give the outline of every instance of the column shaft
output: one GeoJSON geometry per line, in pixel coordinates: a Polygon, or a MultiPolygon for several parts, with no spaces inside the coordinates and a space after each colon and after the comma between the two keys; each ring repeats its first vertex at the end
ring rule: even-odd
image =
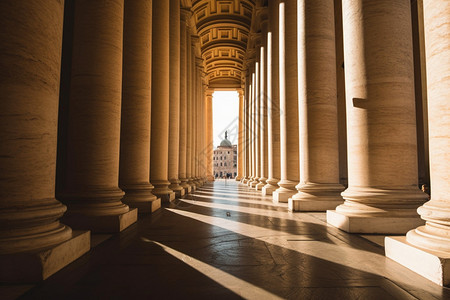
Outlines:
{"type": "Polygon", "coordinates": [[[279,36],[279,0],[275,1],[270,1],[268,9],[269,15],[269,27],[267,41],[267,82],[268,114],[268,178],[266,186],[263,189],[263,195],[271,195],[278,187],[278,183],[280,176],[280,109],[278,84],[279,80],[279,72],[278,68],[279,62],[278,54],[279,36]]]}
{"type": "Polygon", "coordinates": [[[135,2],[126,2],[124,10],[124,33],[123,66],[122,101],[119,178],[119,186],[126,193],[122,201],[132,207],[138,208],[140,213],[152,212],[160,208],[160,199],[152,194],[153,185],[149,184],[150,168],[150,149],[151,83],[151,68],[152,0],[135,2]]]}
{"type": "Polygon", "coordinates": [[[191,189],[187,183],[188,179],[187,174],[187,138],[188,130],[187,132],[188,116],[188,75],[188,48],[187,44],[188,40],[188,21],[190,13],[188,10],[183,8],[180,13],[181,20],[180,25],[180,104],[179,137],[179,180],[181,181],[181,185],[184,189],[185,193],[189,193],[191,189]]]}
{"type": "Polygon", "coordinates": [[[65,206],[55,199],[55,182],[59,89],[64,7],[63,2],[46,1],[11,1],[0,2],[0,35],[1,39],[0,60],[0,90],[1,94],[0,109],[2,115],[0,119],[0,191],[0,280],[11,282],[17,281],[26,282],[44,279],[90,250],[90,232],[73,233],[70,227],[61,224],[59,220],[66,210],[65,206]],[[55,255],[62,255],[65,259],[55,259],[55,255]],[[31,17],[23,12],[33,13],[31,17]],[[46,257],[44,262],[39,257],[46,257]]]}
{"type": "Polygon", "coordinates": [[[206,173],[208,181],[214,181],[213,154],[213,106],[212,108],[213,95],[212,97],[213,90],[206,90],[205,96],[206,106],[206,145],[207,149],[206,153],[207,157],[207,173],[206,173]]]}
{"type": "Polygon", "coordinates": [[[120,201],[124,194],[118,186],[119,172],[120,125],[121,113],[122,83],[122,50],[124,0],[112,1],[75,1],[75,10],[71,82],[70,87],[67,163],[64,189],[62,198],[68,206],[68,211],[64,217],[65,222],[76,228],[89,229],[99,232],[109,232],[120,231],[137,221],[137,209],[131,210],[120,201]]]}
{"type": "Polygon", "coordinates": [[[279,85],[280,117],[280,163],[281,179],[278,183],[279,187],[273,194],[273,200],[276,202],[288,202],[288,198],[296,193],[295,185],[299,182],[299,149],[298,122],[297,63],[297,5],[296,1],[280,1],[279,10],[279,85]]]}
{"type": "Polygon", "coordinates": [[[179,174],[180,120],[180,65],[180,46],[180,0],[170,0],[169,37],[170,38],[169,45],[169,66],[170,79],[169,100],[169,137],[168,160],[168,178],[170,182],[169,188],[174,191],[177,197],[183,196],[185,192],[183,187],[180,185],[179,174]]]}
{"type": "Polygon", "coordinates": [[[412,42],[410,0],[394,1],[382,0],[374,2],[366,0],[354,1],[344,0],[343,7],[346,87],[349,188],[342,194],[346,203],[337,207],[335,211],[328,211],[327,222],[348,232],[383,233],[403,233],[423,223],[416,213],[416,208],[425,202],[427,195],[418,189],[416,133],[412,42]]]}
{"type": "Polygon", "coordinates": [[[327,0],[298,0],[298,46],[299,112],[300,182],[296,187],[299,192],[289,200],[289,211],[324,211],[335,208],[344,201],[340,195],[344,188],[339,182],[339,152],[337,110],[335,37],[334,14],[334,3],[327,0]]]}
{"type": "Polygon", "coordinates": [[[406,237],[398,237],[386,238],[386,255],[439,285],[450,286],[450,276],[448,272],[448,266],[450,262],[450,157],[448,149],[450,149],[450,103],[448,95],[450,94],[450,5],[449,1],[440,2],[423,0],[427,78],[429,125],[430,170],[431,182],[431,199],[418,209],[418,213],[426,222],[425,226],[421,226],[408,232],[406,237]]]}
{"type": "Polygon", "coordinates": [[[155,188],[152,192],[161,198],[162,201],[171,201],[175,199],[175,193],[168,187],[170,183],[168,180],[169,137],[170,83],[170,78],[169,31],[169,1],[153,1],[152,51],[152,106],[151,129],[151,181],[155,188]]]}
{"type": "Polygon", "coordinates": [[[237,175],[235,179],[236,181],[240,181],[244,176],[244,121],[245,116],[244,109],[244,93],[242,90],[238,90],[239,98],[239,104],[238,127],[238,148],[237,153],[238,157],[237,164],[237,175]]]}

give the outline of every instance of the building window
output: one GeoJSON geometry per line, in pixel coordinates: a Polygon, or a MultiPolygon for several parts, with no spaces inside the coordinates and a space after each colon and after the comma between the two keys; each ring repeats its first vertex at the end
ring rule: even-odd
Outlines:
{"type": "Polygon", "coordinates": [[[220,163],[220,166],[222,166],[222,163],[220,163]]]}
{"type": "Polygon", "coordinates": [[[224,166],[227,166],[226,162],[225,161],[224,166]]]}
{"type": "Polygon", "coordinates": [[[226,157],[224,157],[224,160],[226,160],[226,157]]]}
{"type": "Polygon", "coordinates": [[[230,154],[230,151],[228,151],[228,154],[230,154]]]}

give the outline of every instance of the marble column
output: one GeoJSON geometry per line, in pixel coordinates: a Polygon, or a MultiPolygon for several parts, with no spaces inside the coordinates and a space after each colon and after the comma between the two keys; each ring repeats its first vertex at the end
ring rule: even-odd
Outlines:
{"type": "Polygon", "coordinates": [[[279,90],[280,112],[280,174],[281,180],[278,182],[279,188],[273,192],[273,202],[288,202],[288,198],[295,194],[297,191],[295,187],[299,180],[299,146],[298,123],[297,60],[297,5],[296,1],[280,1],[279,8],[279,90]]]}
{"type": "Polygon", "coordinates": [[[0,194],[0,278],[1,282],[31,282],[45,279],[90,250],[90,235],[88,231],[75,231],[58,221],[67,209],[55,197],[55,183],[59,92],[64,6],[63,2],[45,1],[21,1],[9,0],[0,2],[0,35],[1,39],[0,56],[0,90],[1,94],[0,109],[1,113],[0,124],[0,194]],[[32,13],[32,18],[24,12],[32,13]]]}
{"type": "Polygon", "coordinates": [[[170,183],[169,187],[176,195],[176,197],[182,197],[185,193],[184,188],[180,185],[179,174],[180,120],[180,65],[181,67],[180,58],[180,4],[180,0],[170,0],[169,36],[169,76],[170,80],[169,99],[169,136],[168,159],[168,178],[170,183]]]}
{"type": "Polygon", "coordinates": [[[212,93],[213,95],[214,90],[210,89],[206,89],[205,95],[206,117],[206,143],[207,151],[206,149],[207,161],[207,168],[206,173],[208,181],[214,181],[213,155],[213,102],[212,104],[213,98],[212,93]]]}
{"type": "Polygon", "coordinates": [[[326,0],[298,0],[298,32],[298,92],[299,112],[300,182],[296,187],[299,192],[289,199],[288,210],[293,211],[324,211],[334,208],[344,202],[340,194],[345,189],[339,182],[339,156],[337,106],[335,37],[334,14],[334,2],[326,0]]]}
{"type": "Polygon", "coordinates": [[[152,49],[152,105],[151,128],[151,163],[150,180],[155,187],[153,193],[161,198],[162,201],[169,202],[175,200],[175,194],[169,187],[170,183],[168,180],[169,143],[170,89],[170,76],[169,33],[169,13],[170,9],[169,5],[169,1],[153,1],[152,49]]]}
{"type": "Polygon", "coordinates": [[[248,108],[249,104],[249,82],[248,71],[245,77],[245,86],[244,97],[243,110],[244,114],[243,119],[243,144],[242,142],[243,147],[242,152],[243,150],[243,175],[241,181],[242,184],[246,184],[248,180],[249,176],[249,156],[248,149],[249,145],[248,122],[248,116],[249,112],[248,108]]]}
{"type": "Polygon", "coordinates": [[[193,61],[192,48],[192,41],[191,37],[190,30],[188,30],[187,39],[187,90],[187,116],[186,153],[186,175],[188,180],[187,184],[191,187],[191,191],[194,191],[196,187],[193,182],[193,178],[192,167],[193,169],[192,160],[193,151],[192,144],[193,130],[192,123],[193,113],[192,84],[192,65],[193,61]]]}
{"type": "Polygon", "coordinates": [[[256,176],[255,149],[255,111],[256,111],[255,107],[256,103],[255,98],[255,74],[253,71],[252,76],[251,92],[250,117],[250,154],[251,152],[250,159],[251,164],[250,168],[251,174],[250,179],[247,184],[250,188],[251,187],[256,185],[255,180],[256,176]]]}
{"type": "Polygon", "coordinates": [[[449,150],[450,146],[450,95],[450,1],[438,1],[424,0],[423,4],[425,39],[427,77],[429,128],[430,169],[431,183],[431,200],[418,208],[418,212],[426,224],[409,231],[405,237],[387,237],[385,243],[386,255],[439,285],[450,287],[450,275],[449,271],[450,259],[450,156],[449,150]]]}
{"type": "Polygon", "coordinates": [[[137,221],[137,209],[131,209],[120,201],[125,193],[118,187],[119,179],[120,131],[122,87],[122,60],[124,0],[113,1],[76,1],[75,6],[72,69],[70,90],[66,171],[62,199],[68,206],[68,211],[63,218],[65,222],[75,228],[88,229],[97,232],[119,232],[137,221]]]}
{"type": "Polygon", "coordinates": [[[244,151],[245,151],[243,146],[244,140],[244,117],[245,119],[244,112],[244,93],[242,89],[238,89],[239,99],[239,105],[238,128],[238,134],[237,165],[237,175],[235,179],[236,181],[240,181],[244,176],[244,151]]]}
{"type": "Polygon", "coordinates": [[[187,168],[187,140],[188,130],[187,126],[188,122],[188,75],[188,45],[187,47],[188,39],[188,21],[190,17],[190,11],[184,8],[181,8],[180,15],[181,20],[180,25],[180,104],[179,137],[179,176],[180,184],[186,193],[188,193],[192,190],[188,183],[187,168]]]}
{"type": "Polygon", "coordinates": [[[342,193],[345,202],[333,211],[327,211],[327,222],[347,232],[401,234],[424,223],[416,213],[416,209],[426,201],[427,195],[418,189],[416,133],[411,17],[410,1],[406,0],[395,1],[381,0],[376,2],[365,0],[354,1],[344,0],[343,5],[346,93],[347,116],[348,170],[349,188],[342,193]]]}
{"type": "Polygon", "coordinates": [[[261,35],[262,45],[260,51],[260,122],[260,164],[261,176],[259,180],[259,183],[256,188],[262,191],[263,187],[266,185],[268,177],[268,125],[267,104],[268,100],[267,95],[267,36],[268,30],[267,9],[263,9],[261,13],[261,18],[263,19],[261,22],[261,35]]]}
{"type": "Polygon", "coordinates": [[[248,172],[248,178],[246,184],[247,186],[251,186],[250,185],[253,180],[253,81],[254,73],[252,73],[250,77],[249,75],[250,80],[249,89],[249,95],[248,116],[248,131],[247,129],[248,135],[248,159],[249,163],[248,172]]]}
{"type": "Polygon", "coordinates": [[[251,182],[251,187],[256,189],[256,187],[259,183],[259,180],[261,176],[261,165],[260,158],[261,160],[260,125],[260,99],[260,63],[258,60],[255,64],[254,99],[254,112],[253,116],[254,120],[254,128],[253,132],[254,136],[253,140],[254,144],[254,176],[252,184],[251,182]]]}
{"type": "Polygon", "coordinates": [[[150,169],[150,143],[151,89],[151,68],[152,0],[135,2],[126,2],[124,10],[124,30],[122,96],[121,132],[120,147],[119,180],[119,186],[126,193],[122,201],[131,207],[138,208],[138,213],[150,213],[161,207],[161,200],[152,194],[153,186],[149,183],[150,169]]]}
{"type": "Polygon", "coordinates": [[[267,125],[268,137],[268,177],[266,186],[262,190],[262,195],[271,195],[278,187],[278,183],[280,176],[280,113],[279,94],[278,83],[279,79],[278,62],[279,58],[278,57],[278,15],[279,1],[270,1],[268,9],[269,13],[269,27],[267,39],[267,77],[268,121],[267,125]]]}

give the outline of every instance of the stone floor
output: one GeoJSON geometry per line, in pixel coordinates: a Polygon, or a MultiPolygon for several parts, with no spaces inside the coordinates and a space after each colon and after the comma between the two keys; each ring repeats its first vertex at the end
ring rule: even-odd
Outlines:
{"type": "Polygon", "coordinates": [[[381,237],[351,235],[327,225],[324,213],[288,213],[286,204],[273,204],[270,197],[261,197],[259,193],[235,182],[222,180],[205,186],[182,200],[178,200],[151,216],[141,218],[139,222],[120,234],[108,236],[93,236],[94,248],[86,255],[38,285],[0,286],[0,299],[14,298],[19,295],[24,299],[231,299],[238,298],[261,299],[450,299],[450,289],[440,287],[385,257],[381,237]]]}

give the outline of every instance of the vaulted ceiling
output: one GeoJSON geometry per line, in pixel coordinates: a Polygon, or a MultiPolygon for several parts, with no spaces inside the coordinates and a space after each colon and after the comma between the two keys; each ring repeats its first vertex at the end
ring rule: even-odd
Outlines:
{"type": "Polygon", "coordinates": [[[206,74],[206,78],[210,87],[241,87],[245,59],[255,5],[255,0],[192,0],[191,4],[192,16],[199,39],[199,46],[205,69],[206,74]]]}

